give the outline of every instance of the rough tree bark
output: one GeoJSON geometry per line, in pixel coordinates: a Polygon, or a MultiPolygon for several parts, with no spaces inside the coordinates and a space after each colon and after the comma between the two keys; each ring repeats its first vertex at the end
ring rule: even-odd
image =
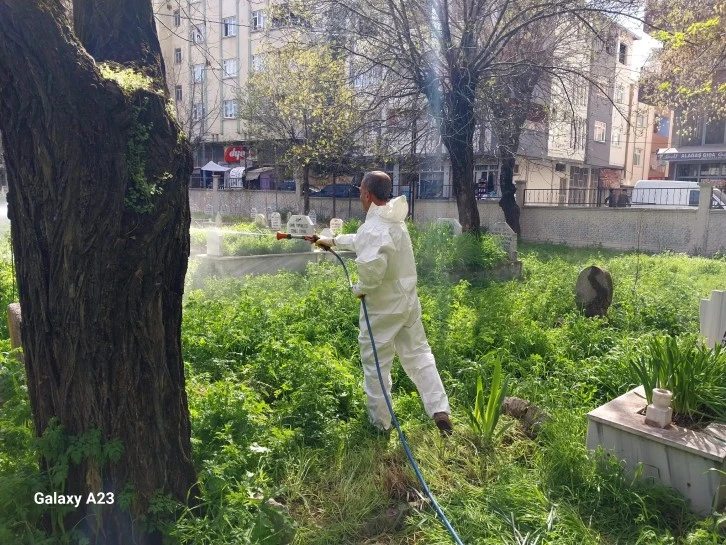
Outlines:
{"type": "Polygon", "coordinates": [[[5,138],[13,244],[23,318],[22,338],[35,431],[40,436],[55,417],[69,436],[99,428],[105,440],[120,438],[124,448],[120,461],[102,467],[92,458],[71,466],[62,493],[87,496],[89,492],[121,492],[131,484],[136,499],[129,512],[121,509],[118,502],[104,506],[81,505],[64,519],[65,527],[78,529],[96,544],[160,543],[160,535],[146,533],[133,523],[157,490],[184,501],[197,479],[191,459],[190,428],[181,351],[181,305],[189,248],[189,213],[187,183],[192,164],[188,145],[169,112],[163,69],[150,0],[75,0],[76,37],[58,0],[0,0],[0,128],[5,138]],[[114,61],[153,80],[137,88],[103,77],[96,63],[114,61]]]}

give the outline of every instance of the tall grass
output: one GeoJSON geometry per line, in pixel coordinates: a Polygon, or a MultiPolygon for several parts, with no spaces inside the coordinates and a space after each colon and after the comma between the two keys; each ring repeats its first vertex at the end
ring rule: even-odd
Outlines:
{"type": "MultiPolygon", "coordinates": [[[[590,250],[520,245],[525,280],[485,285],[437,280],[434,276],[452,263],[448,251],[420,237],[415,241],[421,276],[419,290],[427,334],[452,405],[455,433],[444,441],[425,413],[415,388],[398,365],[394,365],[393,405],[427,482],[465,543],[472,545],[512,543],[706,545],[725,541],[716,516],[700,519],[690,514],[685,501],[670,489],[626,478],[616,460],[594,456],[585,448],[586,412],[639,383],[627,363],[633,354],[644,351],[655,334],[677,336],[679,342],[698,330],[699,298],[724,285],[726,262],[675,255],[642,256],[590,250]],[[467,422],[469,413],[496,380],[490,354],[497,353],[511,393],[535,403],[553,416],[535,441],[528,439],[517,422],[504,416],[486,449],[467,422]],[[598,263],[614,275],[614,301],[607,318],[585,319],[574,305],[574,282],[581,267],[598,263]]],[[[424,498],[396,437],[371,432],[365,412],[357,347],[359,309],[338,266],[328,263],[309,267],[306,273],[209,282],[204,290],[187,293],[182,336],[195,459],[204,493],[201,510],[185,510],[176,525],[165,529],[170,543],[231,543],[358,544],[434,545],[451,541],[424,498]]],[[[43,511],[32,505],[30,489],[43,485],[30,444],[32,429],[22,367],[1,356],[0,377],[15,376],[0,412],[0,543],[50,543],[38,525],[43,511]]],[[[0,291],[9,287],[0,274],[0,291]]],[[[160,501],[158,509],[177,509],[160,501]]]]}

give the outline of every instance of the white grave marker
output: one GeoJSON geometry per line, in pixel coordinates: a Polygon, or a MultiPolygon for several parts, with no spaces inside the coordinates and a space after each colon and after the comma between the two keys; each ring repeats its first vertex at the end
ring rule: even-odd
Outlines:
{"type": "Polygon", "coordinates": [[[256,227],[263,229],[267,229],[267,220],[264,214],[257,214],[254,222],[256,227]]]}
{"type": "Polygon", "coordinates": [[[204,210],[204,214],[208,216],[212,216],[213,214],[213,207],[211,203],[209,203],[205,205],[204,210]]]}
{"type": "Polygon", "coordinates": [[[334,218],[330,220],[330,230],[335,234],[341,234],[343,229],[343,220],[339,218],[334,218]]]}
{"type": "Polygon", "coordinates": [[[701,299],[700,308],[700,334],[706,338],[706,346],[713,349],[718,343],[726,348],[726,290],[714,290],[711,295],[711,299],[701,299]]]}
{"type": "Polygon", "coordinates": [[[256,217],[258,213],[257,209],[254,206],[251,210],[250,215],[252,220],[254,220],[256,217]]]}
{"type": "Polygon", "coordinates": [[[458,220],[454,218],[439,218],[434,222],[436,226],[437,225],[451,225],[453,230],[453,235],[457,235],[462,233],[462,227],[458,220]]]}
{"type": "Polygon", "coordinates": [[[496,222],[493,227],[489,231],[489,233],[500,238],[502,242],[502,249],[508,252],[510,260],[517,261],[517,239],[516,234],[506,222],[496,222]]]}
{"type": "Polygon", "coordinates": [[[324,228],[321,232],[319,236],[322,238],[333,238],[334,234],[332,230],[328,228],[324,228]]]}
{"type": "Polygon", "coordinates": [[[292,235],[296,235],[311,236],[315,234],[313,223],[310,217],[302,215],[292,215],[288,221],[287,226],[287,232],[292,235]]]}
{"type": "Polygon", "coordinates": [[[314,226],[317,222],[317,216],[315,210],[310,210],[309,215],[309,217],[313,224],[314,226]]]}
{"type": "Polygon", "coordinates": [[[281,217],[280,213],[276,212],[274,212],[270,215],[270,219],[271,229],[275,231],[279,231],[281,228],[281,217]]]}

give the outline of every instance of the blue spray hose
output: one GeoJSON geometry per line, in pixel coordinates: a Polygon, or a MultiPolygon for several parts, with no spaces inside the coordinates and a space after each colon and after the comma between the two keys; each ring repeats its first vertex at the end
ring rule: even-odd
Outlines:
{"type": "MultiPolygon", "coordinates": [[[[431,501],[436,512],[457,545],[464,545],[452,526],[428,487],[410,450],[398,421],[394,413],[391,401],[385,387],[381,371],[374,339],[364,296],[361,300],[367,327],[371,342],[379,381],[386,403],[399,437],[407,457],[426,495],[431,501]]],[[[333,249],[325,248],[336,257],[342,266],[350,287],[352,287],[352,283],[346,265],[340,256],[333,249]]]]}

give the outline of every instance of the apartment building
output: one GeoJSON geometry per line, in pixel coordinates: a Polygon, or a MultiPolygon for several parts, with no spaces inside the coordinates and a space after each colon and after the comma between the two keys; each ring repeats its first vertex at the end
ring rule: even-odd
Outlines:
{"type": "Polygon", "coordinates": [[[610,189],[618,188],[624,183],[629,146],[633,139],[630,134],[630,122],[637,99],[633,78],[632,57],[633,43],[638,37],[622,27],[615,27],[608,41],[582,39],[577,52],[570,56],[573,69],[582,75],[569,80],[553,79],[547,82],[548,106],[554,114],[545,122],[527,124],[520,146],[515,180],[526,181],[527,202],[531,204],[579,204],[602,205],[610,189]],[[557,111],[566,113],[558,117],[557,111]]]}
{"type": "Polygon", "coordinates": [[[626,156],[626,163],[624,183],[628,186],[634,186],[637,181],[642,179],[663,180],[668,179],[668,162],[657,157],[658,150],[670,147],[672,125],[671,120],[672,114],[669,110],[658,108],[643,102],[638,102],[631,119],[628,152],[626,156]]]}
{"type": "MultiPolygon", "coordinates": [[[[533,115],[523,129],[514,179],[524,181],[528,190],[543,190],[541,197],[549,203],[601,202],[600,191],[623,184],[629,138],[627,119],[632,115],[634,97],[631,64],[634,35],[619,27],[607,43],[598,43],[584,34],[577,46],[566,54],[574,73],[584,73],[585,77],[551,78],[539,89],[542,112],[555,111],[559,116],[533,115]]],[[[225,149],[232,145],[248,145],[249,136],[237,116],[237,98],[259,59],[264,33],[274,27],[267,0],[156,0],[155,7],[159,36],[166,65],[168,84],[176,106],[179,120],[189,135],[195,150],[195,166],[200,166],[211,160],[225,164],[225,149]]],[[[393,177],[395,195],[413,190],[419,198],[453,198],[448,155],[439,138],[433,137],[418,146],[416,167],[407,167],[404,160],[379,165],[393,177]]],[[[474,176],[478,182],[478,198],[496,198],[501,194],[496,140],[488,126],[481,126],[476,134],[474,176]]],[[[395,118],[395,107],[385,113],[386,123],[395,118]]],[[[248,151],[245,160],[250,167],[248,151]]],[[[259,158],[269,162],[273,158],[259,158]]]]}
{"type": "Polygon", "coordinates": [[[209,161],[225,162],[225,148],[232,144],[245,144],[247,139],[242,123],[238,118],[237,101],[250,71],[259,61],[260,46],[264,30],[270,24],[264,0],[203,0],[155,0],[155,12],[158,32],[166,68],[168,85],[176,106],[177,116],[193,144],[195,166],[203,165],[209,161]]]}

